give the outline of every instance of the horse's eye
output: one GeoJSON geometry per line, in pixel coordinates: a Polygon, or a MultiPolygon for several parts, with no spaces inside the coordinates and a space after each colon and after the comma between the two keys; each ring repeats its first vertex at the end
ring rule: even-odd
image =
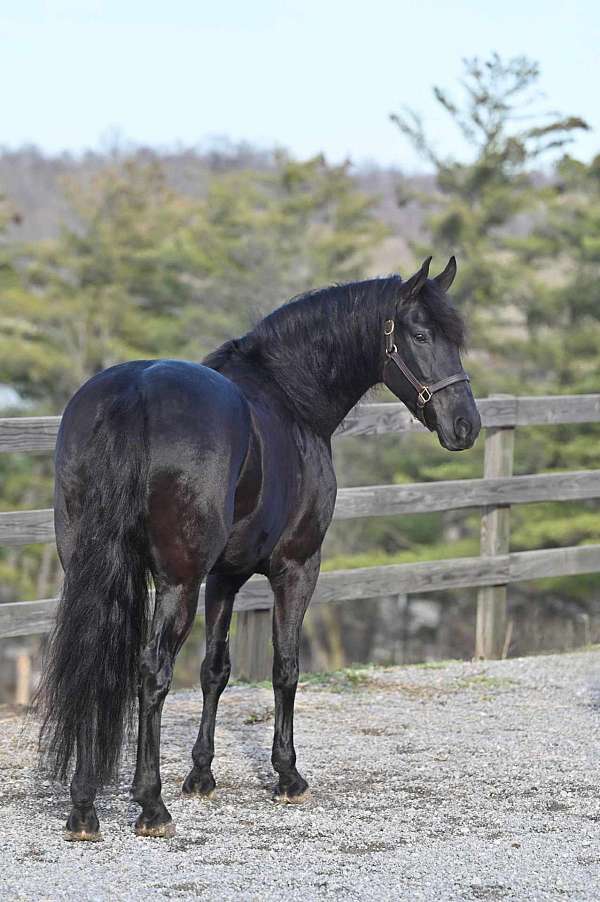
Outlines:
{"type": "Polygon", "coordinates": [[[420,342],[422,343],[427,341],[427,336],[425,333],[421,332],[416,332],[413,337],[415,341],[420,342]]]}

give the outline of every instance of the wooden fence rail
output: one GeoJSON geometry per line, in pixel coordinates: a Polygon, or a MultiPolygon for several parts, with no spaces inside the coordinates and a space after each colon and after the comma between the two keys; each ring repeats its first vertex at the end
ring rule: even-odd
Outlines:
{"type": "MultiPolygon", "coordinates": [[[[349,488],[339,490],[333,519],[347,519],[440,511],[491,506],[499,506],[548,501],[573,501],[600,498],[600,470],[573,471],[506,478],[491,478],[349,488]]],[[[15,546],[54,541],[53,509],[0,513],[0,545],[15,546]]]]}
{"type": "MultiPolygon", "coordinates": [[[[600,544],[518,552],[486,557],[457,558],[416,563],[391,565],[325,572],[320,575],[312,603],[320,604],[368,599],[407,593],[424,593],[470,587],[487,587],[557,576],[586,574],[600,571],[600,544]]],[[[56,598],[32,602],[19,602],[0,605],[0,637],[13,637],[48,632],[52,625],[57,603],[56,598]]],[[[234,610],[240,612],[270,609],[273,605],[273,598],[267,580],[260,576],[255,576],[241,589],[236,599],[234,610]]],[[[204,585],[199,595],[202,604],[204,596],[204,585]]]]}
{"type": "MultiPolygon", "coordinates": [[[[510,553],[510,505],[546,501],[574,501],[600,498],[600,469],[512,477],[514,432],[518,426],[590,423],[600,422],[600,395],[520,397],[502,395],[477,401],[485,431],[484,478],[404,485],[375,486],[340,489],[334,515],[336,519],[392,515],[472,508],[481,508],[481,556],[322,573],[315,594],[314,603],[363,599],[406,593],[431,592],[454,588],[479,587],[475,652],[479,657],[498,657],[502,653],[506,627],[506,588],[510,583],[545,577],[600,572],[600,545],[581,546],[510,553]]],[[[401,403],[358,405],[337,432],[337,438],[423,431],[401,403]]],[[[0,419],[0,452],[48,452],[54,448],[60,417],[27,418],[0,419]]],[[[0,638],[48,632],[56,610],[56,599],[0,605],[0,638]]],[[[54,541],[53,510],[7,512],[0,514],[0,545],[18,545],[54,541]]],[[[266,579],[254,576],[240,592],[234,609],[239,612],[266,612],[273,604],[266,579]]],[[[256,621],[246,619],[254,650],[267,643],[268,617],[256,614],[256,621]]],[[[263,678],[266,656],[257,654],[262,662],[260,673],[253,671],[252,655],[246,655],[245,676],[263,678]]]]}

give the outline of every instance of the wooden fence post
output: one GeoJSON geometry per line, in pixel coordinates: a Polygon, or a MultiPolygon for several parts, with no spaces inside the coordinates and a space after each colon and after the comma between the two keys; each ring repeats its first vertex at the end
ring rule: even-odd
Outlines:
{"type": "Polygon", "coordinates": [[[232,670],[235,678],[255,682],[270,679],[272,674],[272,609],[258,609],[238,612],[235,635],[231,654],[232,660],[232,670]]]}
{"type": "Polygon", "coordinates": [[[28,650],[18,654],[16,658],[16,675],[15,704],[25,706],[29,705],[31,698],[32,664],[31,652],[28,650]]]}
{"type": "MultiPolygon", "coordinates": [[[[490,659],[501,658],[504,650],[506,634],[507,590],[506,584],[480,588],[478,594],[476,624],[475,659],[490,659]]],[[[484,478],[511,477],[513,473],[514,441],[515,428],[511,427],[495,427],[486,429],[484,459],[484,478]]],[[[482,507],[480,541],[480,553],[482,557],[508,554],[510,545],[510,505],[499,506],[482,507]]],[[[494,398],[509,398],[509,395],[495,395],[494,398]]]]}

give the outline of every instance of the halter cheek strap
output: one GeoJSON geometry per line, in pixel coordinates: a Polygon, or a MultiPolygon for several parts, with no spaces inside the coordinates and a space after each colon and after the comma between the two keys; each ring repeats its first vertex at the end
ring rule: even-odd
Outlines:
{"type": "Polygon", "coordinates": [[[464,371],[447,377],[429,385],[425,385],[419,381],[399,355],[394,339],[394,331],[395,325],[393,320],[387,320],[384,325],[385,347],[386,356],[394,363],[417,392],[417,406],[422,409],[432,398],[434,394],[453,384],[470,380],[468,374],[464,371]]]}

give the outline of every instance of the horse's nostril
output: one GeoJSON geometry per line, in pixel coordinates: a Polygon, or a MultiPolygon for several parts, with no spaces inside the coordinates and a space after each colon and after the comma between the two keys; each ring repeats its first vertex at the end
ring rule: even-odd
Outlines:
{"type": "Polygon", "coordinates": [[[472,431],[472,427],[469,421],[462,417],[458,417],[455,421],[454,425],[454,429],[456,437],[460,440],[468,439],[472,431]]]}

